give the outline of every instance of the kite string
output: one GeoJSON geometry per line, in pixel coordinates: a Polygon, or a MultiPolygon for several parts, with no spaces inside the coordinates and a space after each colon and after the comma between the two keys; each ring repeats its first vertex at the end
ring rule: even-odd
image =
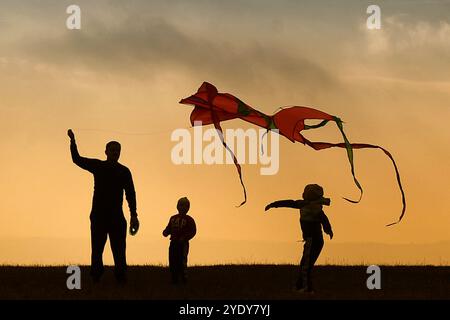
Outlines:
{"type": "MultiPolygon", "coordinates": [[[[79,132],[98,132],[111,133],[123,135],[136,136],[149,136],[162,134],[170,132],[174,130],[175,129],[168,129],[159,131],[149,132],[133,132],[116,130],[104,129],[97,129],[77,128],[73,128],[74,131],[79,132]]],[[[190,126],[188,127],[181,128],[184,129],[190,129],[194,127],[190,126]]]]}

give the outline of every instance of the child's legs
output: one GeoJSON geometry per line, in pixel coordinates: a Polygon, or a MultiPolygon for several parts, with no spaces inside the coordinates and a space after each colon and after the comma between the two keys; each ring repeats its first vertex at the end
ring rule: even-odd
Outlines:
{"type": "Polygon", "coordinates": [[[173,241],[170,242],[169,251],[169,269],[171,273],[172,280],[173,282],[177,282],[178,279],[176,270],[177,268],[177,253],[176,255],[177,248],[176,241],[171,240],[173,241]]]}
{"type": "Polygon", "coordinates": [[[300,274],[296,284],[297,290],[306,286],[307,290],[312,290],[312,272],[314,265],[318,258],[323,247],[324,242],[322,236],[316,235],[318,236],[309,237],[305,239],[304,248],[302,258],[300,264],[300,274]]]}
{"type": "Polygon", "coordinates": [[[186,281],[187,277],[187,264],[189,249],[189,242],[187,241],[183,241],[181,244],[180,252],[181,256],[180,267],[180,273],[183,281],[186,281]]]}
{"type": "Polygon", "coordinates": [[[309,282],[308,280],[309,270],[311,255],[312,244],[313,238],[309,237],[304,239],[303,253],[302,256],[300,263],[300,272],[296,285],[297,289],[300,289],[304,287],[309,282]]]}
{"type": "Polygon", "coordinates": [[[322,235],[312,238],[314,239],[313,240],[311,251],[311,260],[310,258],[311,270],[320,255],[321,252],[324,245],[324,241],[322,235]]]}
{"type": "Polygon", "coordinates": [[[307,279],[308,277],[307,287],[309,290],[313,290],[312,279],[312,274],[314,265],[318,258],[320,254],[324,244],[323,237],[321,236],[315,236],[317,237],[313,237],[312,245],[310,254],[311,254],[310,258],[307,279]]]}
{"type": "Polygon", "coordinates": [[[172,281],[174,282],[178,282],[180,276],[182,276],[183,268],[183,243],[179,241],[175,240],[172,240],[170,244],[169,253],[169,261],[170,269],[172,276],[172,281]]]}

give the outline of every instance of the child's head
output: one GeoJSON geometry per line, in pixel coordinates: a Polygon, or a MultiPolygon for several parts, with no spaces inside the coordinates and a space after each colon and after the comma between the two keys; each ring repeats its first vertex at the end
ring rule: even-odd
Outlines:
{"type": "Polygon", "coordinates": [[[324,193],[323,188],[320,186],[316,184],[308,184],[307,186],[306,184],[303,194],[303,199],[307,201],[314,201],[319,199],[323,197],[324,193]]]}
{"type": "Polygon", "coordinates": [[[187,197],[184,197],[179,199],[177,205],[177,209],[180,214],[185,214],[189,211],[190,205],[190,203],[187,197]]]}

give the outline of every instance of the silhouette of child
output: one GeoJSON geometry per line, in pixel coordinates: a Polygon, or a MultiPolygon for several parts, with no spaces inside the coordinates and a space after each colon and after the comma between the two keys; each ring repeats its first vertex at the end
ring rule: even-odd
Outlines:
{"type": "Polygon", "coordinates": [[[304,241],[303,253],[300,264],[300,273],[296,285],[296,291],[313,293],[312,279],[311,276],[314,265],[322,250],[324,243],[322,232],[322,226],[325,233],[329,235],[331,240],[333,237],[333,232],[329,221],[322,209],[323,205],[330,206],[330,199],[323,197],[324,193],[322,187],[316,184],[310,184],[305,187],[303,194],[303,200],[284,200],[276,201],[267,205],[265,209],[284,207],[300,209],[300,223],[304,241]]]}
{"type": "Polygon", "coordinates": [[[166,237],[170,235],[169,258],[169,267],[173,284],[178,284],[181,277],[182,284],[187,282],[187,260],[189,249],[189,241],[196,235],[196,225],[194,220],[191,216],[187,215],[190,207],[190,201],[185,197],[178,199],[177,208],[178,214],[174,215],[171,217],[167,226],[163,232],[163,236],[166,237]]]}

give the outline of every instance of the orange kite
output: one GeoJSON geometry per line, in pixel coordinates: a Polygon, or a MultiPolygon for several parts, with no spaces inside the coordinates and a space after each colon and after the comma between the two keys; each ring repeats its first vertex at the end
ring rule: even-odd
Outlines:
{"type": "Polygon", "coordinates": [[[284,136],[293,142],[299,142],[307,145],[316,150],[320,150],[335,147],[345,148],[347,152],[353,178],[356,185],[360,191],[360,196],[358,200],[344,199],[353,203],[358,203],[362,197],[363,190],[359,182],[355,176],[353,157],[353,149],[372,148],[380,149],[389,157],[393,164],[395,170],[397,181],[401,194],[403,207],[398,221],[387,225],[393,225],[401,221],[404,215],[406,208],[406,204],[405,195],[402,186],[398,169],[393,157],[386,149],[376,145],[361,143],[350,143],[345,134],[343,128],[343,123],[340,118],[312,108],[300,106],[296,106],[283,108],[271,116],[265,114],[249,106],[233,95],[226,93],[219,93],[216,87],[205,81],[196,93],[180,101],[181,104],[195,105],[194,109],[191,114],[190,119],[192,126],[197,124],[206,125],[213,124],[219,133],[219,136],[224,146],[231,154],[238,172],[240,180],[244,193],[244,200],[241,205],[245,203],[247,199],[245,186],[243,182],[241,168],[235,156],[224,140],[223,133],[220,122],[238,118],[267,129],[267,131],[277,129],[279,134],[284,136]],[[305,138],[300,131],[319,128],[324,126],[330,121],[335,122],[342,135],[344,142],[340,143],[318,142],[312,142],[305,138]],[[310,126],[305,124],[306,119],[318,120],[322,120],[319,124],[310,126]]]}

